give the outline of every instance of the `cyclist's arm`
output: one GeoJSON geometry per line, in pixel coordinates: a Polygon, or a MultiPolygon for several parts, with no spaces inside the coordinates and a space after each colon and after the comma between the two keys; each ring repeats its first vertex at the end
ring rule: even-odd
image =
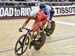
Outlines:
{"type": "Polygon", "coordinates": [[[28,17],[22,26],[23,29],[27,24],[29,22],[30,18],[28,17]]]}
{"type": "Polygon", "coordinates": [[[34,28],[33,26],[32,32],[38,31],[38,30],[40,26],[41,19],[41,15],[39,14],[37,14],[36,19],[34,23],[34,28]]]}

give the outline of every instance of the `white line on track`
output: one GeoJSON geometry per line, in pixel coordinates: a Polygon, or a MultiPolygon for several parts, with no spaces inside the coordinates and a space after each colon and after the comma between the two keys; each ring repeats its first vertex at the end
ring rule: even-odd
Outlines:
{"type": "Polygon", "coordinates": [[[70,26],[75,26],[75,23],[67,22],[57,20],[53,19],[56,23],[62,24],[70,26]]]}

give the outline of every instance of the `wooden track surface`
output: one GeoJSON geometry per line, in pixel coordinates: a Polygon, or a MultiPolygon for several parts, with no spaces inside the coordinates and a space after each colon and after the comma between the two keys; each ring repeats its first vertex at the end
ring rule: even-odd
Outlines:
{"type": "MultiPolygon", "coordinates": [[[[21,56],[75,56],[75,26],[74,26],[63,24],[56,23],[56,27],[54,32],[51,36],[47,37],[47,39],[45,45],[40,49],[42,50],[36,51],[35,52],[34,48],[30,49],[27,50],[25,54],[24,52],[24,55],[21,56]]],[[[19,37],[20,36],[25,32],[21,33],[18,31],[18,30],[20,26],[24,23],[25,19],[17,19],[15,20],[0,20],[0,56],[16,56],[14,52],[14,50],[15,44],[17,40],[19,37]]],[[[75,16],[68,16],[70,17],[66,16],[68,17],[54,17],[53,19],[67,22],[74,23],[75,25],[75,16]]],[[[31,28],[31,27],[33,23],[32,22],[34,21],[31,20],[27,26],[27,27],[31,28]]]]}

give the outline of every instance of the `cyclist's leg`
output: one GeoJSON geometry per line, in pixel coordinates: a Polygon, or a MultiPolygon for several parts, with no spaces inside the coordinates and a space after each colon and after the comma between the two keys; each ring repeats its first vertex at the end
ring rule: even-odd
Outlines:
{"type": "Polygon", "coordinates": [[[47,22],[47,19],[43,19],[45,20],[42,20],[42,24],[44,30],[45,28],[45,26],[47,22]]]}
{"type": "Polygon", "coordinates": [[[50,31],[51,26],[52,18],[54,14],[54,13],[53,9],[51,12],[50,10],[50,19],[48,19],[48,26],[50,27],[48,27],[50,31]]]}
{"type": "Polygon", "coordinates": [[[47,19],[48,24],[45,30],[46,32],[50,32],[51,26],[51,24],[52,16],[50,11],[50,17],[51,18],[47,19]]]}
{"type": "Polygon", "coordinates": [[[35,32],[38,32],[40,25],[40,23],[39,22],[35,22],[33,25],[31,33],[32,38],[33,37],[35,32]]]}
{"type": "Polygon", "coordinates": [[[51,28],[51,18],[47,20],[48,24],[47,28],[50,30],[51,28]]]}
{"type": "Polygon", "coordinates": [[[30,36],[32,40],[31,42],[31,46],[30,47],[35,44],[35,40],[33,39],[35,39],[37,35],[34,35],[35,32],[38,32],[39,24],[40,23],[36,22],[33,24],[32,30],[30,36]]]}

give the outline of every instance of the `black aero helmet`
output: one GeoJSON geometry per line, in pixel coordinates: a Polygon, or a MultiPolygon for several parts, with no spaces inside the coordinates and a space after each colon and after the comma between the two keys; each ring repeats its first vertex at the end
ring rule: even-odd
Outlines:
{"type": "Polygon", "coordinates": [[[40,4],[39,7],[41,9],[45,8],[45,4],[40,4]]]}

